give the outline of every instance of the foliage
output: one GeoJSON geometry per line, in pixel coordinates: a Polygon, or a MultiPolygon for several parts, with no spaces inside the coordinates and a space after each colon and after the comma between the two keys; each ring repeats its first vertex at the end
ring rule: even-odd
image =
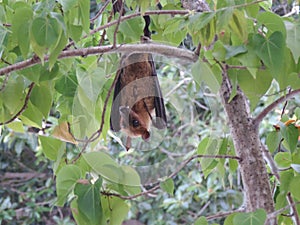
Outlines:
{"type": "MultiPolygon", "coordinates": [[[[148,144],[138,139],[133,141],[134,150],[124,151],[123,136],[109,131],[109,114],[112,103],[111,94],[114,75],[118,67],[118,53],[75,56],[71,51],[88,47],[112,45],[111,52],[117,44],[137,43],[143,33],[144,23],[142,16],[132,14],[139,8],[142,13],[156,8],[156,1],[125,1],[128,12],[121,22],[118,14],[112,16],[112,3],[98,2],[90,19],[91,4],[94,8],[96,3],[84,0],[60,1],[6,1],[0,3],[0,76],[1,170],[1,191],[0,206],[1,210],[0,221],[10,223],[18,218],[25,223],[40,223],[52,214],[56,223],[71,223],[69,219],[56,217],[62,208],[66,216],[72,209],[72,215],[77,224],[121,224],[128,216],[149,224],[207,224],[207,219],[203,217],[223,211],[231,212],[242,205],[240,179],[237,175],[238,163],[236,159],[234,149],[217,95],[222,79],[221,68],[226,65],[235,92],[239,87],[249,99],[251,112],[255,115],[261,115],[268,103],[295,90],[300,90],[299,65],[300,51],[298,45],[300,26],[298,17],[282,17],[272,12],[271,1],[238,0],[234,1],[207,1],[212,11],[206,12],[184,11],[166,14],[158,13],[151,16],[152,40],[189,50],[202,46],[198,61],[191,65],[172,61],[168,57],[154,56],[168,114],[168,129],[163,131],[152,129],[152,138],[148,144]],[[19,181],[22,187],[4,184],[10,171],[16,173],[20,171],[35,172],[33,178],[19,181]],[[27,210],[20,219],[16,213],[18,209],[27,210]],[[218,158],[194,157],[198,155],[223,156],[218,158]],[[56,188],[56,201],[53,196],[54,184],[56,188]],[[68,57],[59,54],[69,51],[68,57]],[[103,9],[101,16],[94,13],[103,9]],[[5,68],[13,68],[4,73],[5,68]]],[[[293,105],[288,106],[289,111],[280,117],[278,113],[269,114],[269,123],[262,122],[261,135],[280,170],[280,182],[270,178],[275,188],[274,197],[277,209],[283,209],[287,204],[286,196],[290,194],[296,203],[300,198],[297,188],[299,184],[299,128],[300,114],[298,97],[293,105]]],[[[238,224],[264,223],[266,212],[260,209],[250,213],[236,213],[215,222],[238,224]]],[[[162,10],[181,10],[181,1],[161,1],[162,10]]],[[[292,219],[279,215],[278,221],[289,224],[292,219]]],[[[234,91],[230,98],[236,97],[234,91]]]]}

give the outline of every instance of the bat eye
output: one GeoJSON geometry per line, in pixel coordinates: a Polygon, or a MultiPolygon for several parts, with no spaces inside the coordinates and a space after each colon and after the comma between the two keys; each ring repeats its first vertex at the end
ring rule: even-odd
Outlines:
{"type": "Polygon", "coordinates": [[[141,125],[140,124],[139,121],[134,119],[133,121],[132,119],[132,125],[133,127],[137,127],[141,125]]]}

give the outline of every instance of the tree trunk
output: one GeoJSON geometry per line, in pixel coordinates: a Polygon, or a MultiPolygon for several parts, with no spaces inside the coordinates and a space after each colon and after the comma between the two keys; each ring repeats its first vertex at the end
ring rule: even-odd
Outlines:
{"type": "MultiPolygon", "coordinates": [[[[237,156],[241,158],[239,165],[243,183],[244,191],[244,205],[247,212],[252,212],[262,207],[268,213],[274,212],[274,205],[267,172],[261,149],[261,144],[258,133],[258,126],[253,123],[253,119],[250,114],[249,109],[249,104],[243,92],[238,88],[235,96],[231,101],[230,99],[232,91],[232,86],[228,77],[227,68],[223,68],[223,79],[220,92],[223,106],[224,106],[230,128],[230,132],[232,137],[236,153],[237,156]]],[[[275,219],[266,223],[268,224],[277,224],[275,219]]]]}

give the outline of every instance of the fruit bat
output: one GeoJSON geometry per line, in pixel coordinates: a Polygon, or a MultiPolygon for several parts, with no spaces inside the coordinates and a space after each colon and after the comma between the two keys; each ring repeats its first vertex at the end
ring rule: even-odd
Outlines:
{"type": "Polygon", "coordinates": [[[164,103],[156,72],[154,63],[151,54],[145,53],[132,53],[123,56],[121,59],[120,65],[116,75],[117,80],[116,81],[111,112],[110,123],[111,130],[117,132],[121,130],[127,135],[126,147],[127,151],[131,146],[131,138],[140,137],[146,141],[150,139],[150,128],[151,124],[158,129],[165,129],[167,121],[164,103]]]}

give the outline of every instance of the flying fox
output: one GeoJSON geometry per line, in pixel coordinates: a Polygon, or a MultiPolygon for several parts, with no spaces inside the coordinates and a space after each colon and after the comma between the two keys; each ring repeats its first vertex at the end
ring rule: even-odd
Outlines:
{"type": "Polygon", "coordinates": [[[165,107],[153,59],[151,54],[147,53],[133,53],[122,56],[119,68],[116,74],[117,78],[114,90],[113,102],[111,111],[110,124],[111,130],[116,132],[121,131],[127,135],[126,147],[127,151],[131,146],[131,138],[141,137],[143,140],[148,141],[150,137],[150,130],[151,124],[158,129],[162,129],[166,128],[167,123],[165,107]]]}

